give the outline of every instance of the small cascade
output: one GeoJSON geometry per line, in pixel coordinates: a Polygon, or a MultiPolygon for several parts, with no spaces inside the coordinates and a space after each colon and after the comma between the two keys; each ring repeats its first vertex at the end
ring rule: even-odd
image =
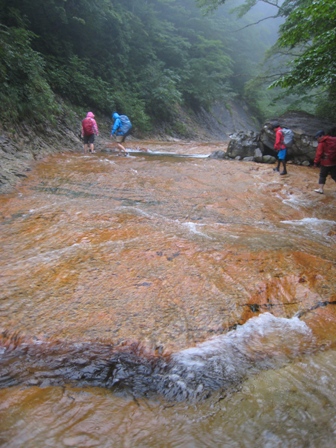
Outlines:
{"type": "Polygon", "coordinates": [[[68,384],[77,387],[103,387],[119,393],[122,391],[136,397],[159,395],[170,401],[192,401],[206,398],[216,390],[230,390],[239,386],[244,379],[263,370],[279,368],[302,355],[315,352],[317,348],[311,331],[308,326],[297,318],[288,319],[277,318],[268,313],[264,313],[222,336],[215,337],[197,346],[164,357],[147,353],[136,343],[119,349],[110,345],[77,343],[69,344],[60,342],[47,344],[36,341],[18,344],[14,350],[10,348],[15,338],[8,344],[9,348],[2,350],[0,361],[3,368],[0,378],[0,387],[5,388],[15,385],[36,386],[61,386],[68,384]]]}

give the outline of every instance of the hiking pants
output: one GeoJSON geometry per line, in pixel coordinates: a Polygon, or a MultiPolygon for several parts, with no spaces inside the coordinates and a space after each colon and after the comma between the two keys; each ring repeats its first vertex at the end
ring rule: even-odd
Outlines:
{"type": "Polygon", "coordinates": [[[320,167],[319,184],[324,184],[326,183],[326,179],[329,174],[336,183],[336,165],[333,166],[322,166],[320,167]]]}

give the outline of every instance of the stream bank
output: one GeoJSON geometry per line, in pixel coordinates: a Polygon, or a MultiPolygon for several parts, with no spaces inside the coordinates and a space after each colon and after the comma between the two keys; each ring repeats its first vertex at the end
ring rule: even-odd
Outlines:
{"type": "MultiPolygon", "coordinates": [[[[74,113],[64,113],[62,117],[56,118],[54,122],[34,123],[34,121],[4,126],[0,127],[0,194],[12,191],[27,175],[34,166],[36,162],[51,154],[59,152],[82,152],[82,143],[79,137],[81,126],[81,117],[74,113]]],[[[156,141],[163,145],[178,142],[183,146],[183,142],[190,143],[191,141],[196,143],[217,142],[223,142],[226,148],[231,133],[241,130],[258,129],[258,123],[249,115],[247,107],[241,102],[236,101],[226,104],[215,104],[209,113],[203,110],[192,112],[179,109],[176,118],[175,125],[162,123],[153,125],[152,133],[145,135],[141,134],[137,129],[133,129],[132,134],[127,140],[133,148],[146,146],[146,141],[156,141]]],[[[106,145],[110,140],[109,135],[112,122],[108,117],[102,117],[96,116],[99,127],[100,135],[96,140],[96,147],[98,151],[106,151],[106,145]]]]}

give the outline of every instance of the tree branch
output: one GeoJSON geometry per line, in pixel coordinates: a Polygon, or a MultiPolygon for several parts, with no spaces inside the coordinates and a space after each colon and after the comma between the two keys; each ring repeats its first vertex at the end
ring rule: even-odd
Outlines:
{"type": "Polygon", "coordinates": [[[233,32],[237,32],[245,29],[249,27],[254,26],[264,21],[269,19],[273,19],[278,18],[278,15],[274,15],[276,16],[269,16],[261,19],[256,22],[254,22],[236,30],[233,32]]]}

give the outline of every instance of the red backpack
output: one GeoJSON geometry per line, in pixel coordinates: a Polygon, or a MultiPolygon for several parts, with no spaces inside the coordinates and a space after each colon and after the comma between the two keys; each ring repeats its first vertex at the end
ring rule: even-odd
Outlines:
{"type": "Polygon", "coordinates": [[[84,135],[90,135],[94,134],[94,124],[92,120],[93,119],[86,117],[88,118],[83,119],[82,124],[84,135]]]}

